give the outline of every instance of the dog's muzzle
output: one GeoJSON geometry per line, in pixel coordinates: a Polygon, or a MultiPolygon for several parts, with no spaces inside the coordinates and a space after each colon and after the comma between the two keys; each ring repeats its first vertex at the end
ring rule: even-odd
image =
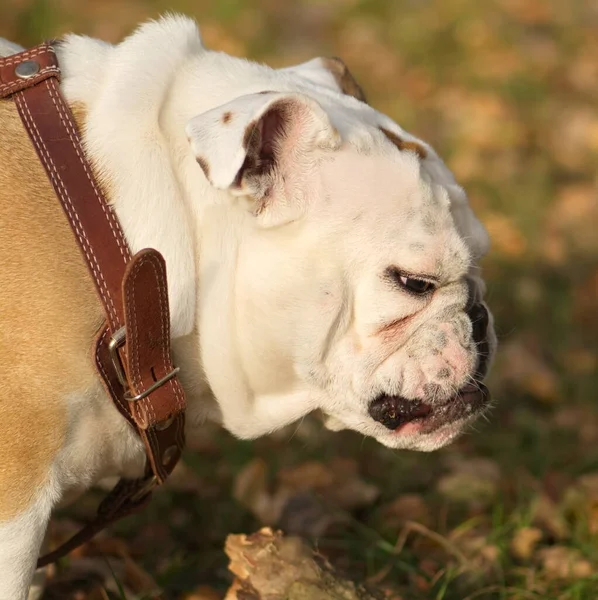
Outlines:
{"type": "Polygon", "coordinates": [[[369,406],[369,413],[372,418],[390,430],[396,430],[408,423],[414,422],[421,423],[420,433],[430,433],[447,423],[473,416],[480,411],[488,404],[490,397],[488,390],[482,381],[488,369],[490,350],[488,335],[489,315],[486,308],[483,304],[475,302],[470,304],[466,310],[472,324],[472,336],[478,352],[477,365],[473,382],[469,383],[459,390],[457,394],[442,404],[428,404],[421,400],[407,399],[403,397],[383,394],[374,399],[369,406]]]}

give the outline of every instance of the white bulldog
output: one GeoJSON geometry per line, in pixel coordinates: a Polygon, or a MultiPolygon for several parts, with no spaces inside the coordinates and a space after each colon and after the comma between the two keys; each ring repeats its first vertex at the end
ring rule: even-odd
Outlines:
{"type": "MultiPolygon", "coordinates": [[[[206,420],[216,420],[238,438],[255,438],[281,428],[318,409],[331,429],[351,428],[390,447],[429,451],[447,444],[489,406],[482,381],[496,342],[477,263],[488,247],[487,234],[468,206],[466,195],[432,148],[359,99],[360,90],[340,60],[318,59],[281,71],[205,49],[194,21],[176,15],[146,24],[117,46],[72,34],[55,46],[63,73],[61,88],[80,125],[87,152],[133,251],[152,246],[164,255],[168,270],[174,355],[188,399],[187,437],[192,440],[206,420]]],[[[144,462],[142,444],[105,395],[90,356],[93,337],[102,321],[102,309],[59,205],[10,101],[0,102],[0,307],[0,564],[0,600],[25,599],[52,508],[107,476],[140,476],[144,462]]],[[[0,52],[13,53],[19,48],[1,41],[0,52]]]]}

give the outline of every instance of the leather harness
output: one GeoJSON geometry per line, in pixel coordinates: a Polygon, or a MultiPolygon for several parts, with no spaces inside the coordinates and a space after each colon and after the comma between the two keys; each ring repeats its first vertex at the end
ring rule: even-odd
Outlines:
{"type": "Polygon", "coordinates": [[[28,50],[0,59],[0,99],[12,99],[65,213],[89,270],[105,312],[106,320],[98,334],[93,349],[93,358],[105,388],[118,410],[129,422],[143,441],[146,454],[145,474],[136,480],[121,479],[99,506],[96,517],[67,542],[38,561],[40,567],[55,561],[88,540],[111,523],[143,507],[148,501],[154,487],[163,483],[177,464],[184,446],[185,396],[171,360],[170,341],[170,324],[165,261],[156,249],[145,249],[132,256],[118,221],[97,183],[85,154],[73,116],[59,89],[60,71],[52,43],[45,43],[28,50]]]}

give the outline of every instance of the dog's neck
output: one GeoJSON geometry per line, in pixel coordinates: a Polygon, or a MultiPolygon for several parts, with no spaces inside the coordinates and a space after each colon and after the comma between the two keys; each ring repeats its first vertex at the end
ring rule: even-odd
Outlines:
{"type": "Polygon", "coordinates": [[[203,48],[195,23],[187,19],[171,17],[158,23],[148,23],[118,46],[79,36],[68,36],[57,50],[64,75],[62,89],[69,102],[85,106],[85,145],[134,252],[149,246],[161,251],[167,263],[174,354],[189,401],[189,434],[199,430],[194,425],[208,419],[219,420],[219,410],[211,391],[234,399],[238,404],[251,403],[251,392],[243,378],[233,324],[235,309],[233,296],[235,267],[251,215],[233,206],[239,200],[209,185],[186,138],[185,127],[190,119],[239,97],[265,91],[295,91],[308,85],[289,70],[280,71],[203,48]],[[211,373],[209,385],[205,373],[211,373]]]}
{"type": "MultiPolygon", "coordinates": [[[[179,29],[177,36],[152,22],[117,46],[78,36],[68,36],[57,50],[63,74],[62,90],[71,105],[83,105],[85,114],[84,138],[88,154],[115,210],[133,253],[148,246],[158,249],[166,259],[175,360],[183,367],[185,388],[190,402],[189,418],[193,422],[217,417],[203,370],[200,331],[202,295],[226,296],[228,262],[234,260],[240,222],[221,205],[224,194],[208,185],[189,147],[184,128],[188,120],[239,95],[264,89],[255,75],[261,71],[266,77],[269,69],[204,49],[192,21],[174,19],[171,23],[179,29]]],[[[221,314],[224,319],[228,313],[222,305],[209,314],[221,314]]]]}

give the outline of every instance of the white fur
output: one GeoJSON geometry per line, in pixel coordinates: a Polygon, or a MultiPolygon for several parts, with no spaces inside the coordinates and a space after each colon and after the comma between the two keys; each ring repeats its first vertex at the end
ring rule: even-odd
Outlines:
{"type": "MultiPolygon", "coordinates": [[[[162,252],[167,262],[174,351],[188,399],[188,436],[191,440],[206,419],[218,420],[237,437],[254,438],[277,429],[319,408],[328,416],[331,429],[352,428],[392,447],[428,450],[444,445],[458,435],[468,418],[428,435],[392,433],[367,415],[368,403],[380,392],[418,398],[443,367],[452,371],[433,401],[446,399],[468,380],[477,358],[465,312],[466,274],[474,278],[483,294],[476,261],[489,248],[486,233],[469,208],[465,194],[432,149],[371,107],[341,93],[319,59],[280,71],[205,49],[193,21],[175,16],[146,24],[116,47],[87,37],[68,36],[57,52],[63,72],[62,89],[69,102],[83,102],[87,109],[86,150],[110,186],[115,209],[133,252],[151,246],[162,252]],[[243,131],[279,102],[289,103],[293,116],[290,132],[280,140],[280,165],[253,189],[234,182],[245,156],[243,131]],[[441,287],[427,299],[413,298],[383,276],[391,264],[410,273],[434,273],[441,287]],[[418,141],[429,155],[423,162],[412,152],[399,152],[379,130],[383,126],[408,141],[418,141]],[[433,354],[439,331],[447,334],[447,347],[433,354]],[[406,324],[382,335],[379,330],[402,318],[406,324]],[[209,164],[208,179],[196,161],[198,156],[209,164]],[[233,114],[230,123],[222,121],[225,112],[233,114]]],[[[106,398],[99,386],[68,397],[70,432],[39,499],[15,521],[0,525],[0,600],[24,597],[51,505],[109,475],[138,473],[143,463],[142,446],[106,398]]],[[[0,41],[0,53],[15,48],[0,41]]]]}
{"type": "Polygon", "coordinates": [[[4,57],[12,55],[24,50],[24,48],[10,41],[0,37],[0,57],[4,57]]]}
{"type": "Polygon", "coordinates": [[[51,511],[57,500],[52,484],[48,482],[39,492],[37,497],[27,509],[16,518],[8,522],[0,522],[0,600],[24,600],[28,597],[29,589],[33,576],[35,566],[44,537],[51,511]]]}

